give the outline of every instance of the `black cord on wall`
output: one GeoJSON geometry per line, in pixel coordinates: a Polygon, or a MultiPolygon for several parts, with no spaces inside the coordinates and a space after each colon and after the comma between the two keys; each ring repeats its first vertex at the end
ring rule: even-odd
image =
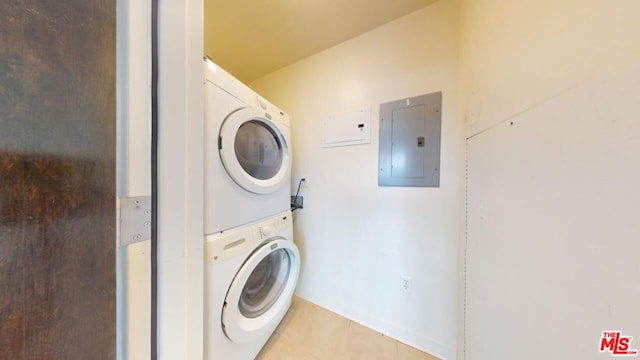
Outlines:
{"type": "Polygon", "coordinates": [[[300,205],[298,203],[299,194],[302,183],[306,181],[306,178],[301,178],[298,185],[297,191],[295,195],[292,200],[291,206],[291,210],[292,212],[296,210],[304,208],[300,205]]]}
{"type": "Polygon", "coordinates": [[[157,259],[158,247],[158,163],[157,154],[158,156],[158,0],[152,0],[151,29],[152,36],[151,41],[152,82],[151,87],[151,115],[152,127],[151,150],[151,259],[151,339],[150,343],[151,349],[150,353],[152,360],[158,360],[158,354],[157,315],[158,311],[157,307],[158,301],[158,263],[157,259]]]}

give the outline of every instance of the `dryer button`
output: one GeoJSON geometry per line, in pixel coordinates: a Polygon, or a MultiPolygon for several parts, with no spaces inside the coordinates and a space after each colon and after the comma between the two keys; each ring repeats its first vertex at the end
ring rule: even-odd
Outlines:
{"type": "Polygon", "coordinates": [[[265,100],[260,98],[260,97],[256,95],[258,105],[263,109],[266,110],[267,108],[267,104],[265,100]]]}

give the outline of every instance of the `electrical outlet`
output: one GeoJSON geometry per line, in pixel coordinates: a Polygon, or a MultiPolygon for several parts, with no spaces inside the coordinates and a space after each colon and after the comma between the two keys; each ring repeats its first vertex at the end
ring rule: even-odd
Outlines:
{"type": "Polygon", "coordinates": [[[402,291],[407,292],[409,292],[411,289],[411,279],[408,277],[404,276],[402,277],[401,278],[401,287],[402,291]]]}

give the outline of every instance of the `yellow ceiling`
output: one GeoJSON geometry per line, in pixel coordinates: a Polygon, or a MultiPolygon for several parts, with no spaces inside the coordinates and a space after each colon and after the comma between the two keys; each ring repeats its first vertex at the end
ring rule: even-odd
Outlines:
{"type": "Polygon", "coordinates": [[[433,3],[438,0],[205,0],[204,37],[205,54],[209,56],[219,65],[244,82],[248,82],[368,31],[376,27],[433,3]]]}

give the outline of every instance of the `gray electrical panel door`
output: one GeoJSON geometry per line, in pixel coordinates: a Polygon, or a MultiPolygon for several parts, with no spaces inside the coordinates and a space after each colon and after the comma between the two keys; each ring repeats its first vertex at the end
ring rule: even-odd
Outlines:
{"type": "Polygon", "coordinates": [[[380,105],[379,158],[379,186],[435,187],[439,187],[440,171],[441,110],[442,98],[442,92],[429,94],[386,103],[380,105]]]}

